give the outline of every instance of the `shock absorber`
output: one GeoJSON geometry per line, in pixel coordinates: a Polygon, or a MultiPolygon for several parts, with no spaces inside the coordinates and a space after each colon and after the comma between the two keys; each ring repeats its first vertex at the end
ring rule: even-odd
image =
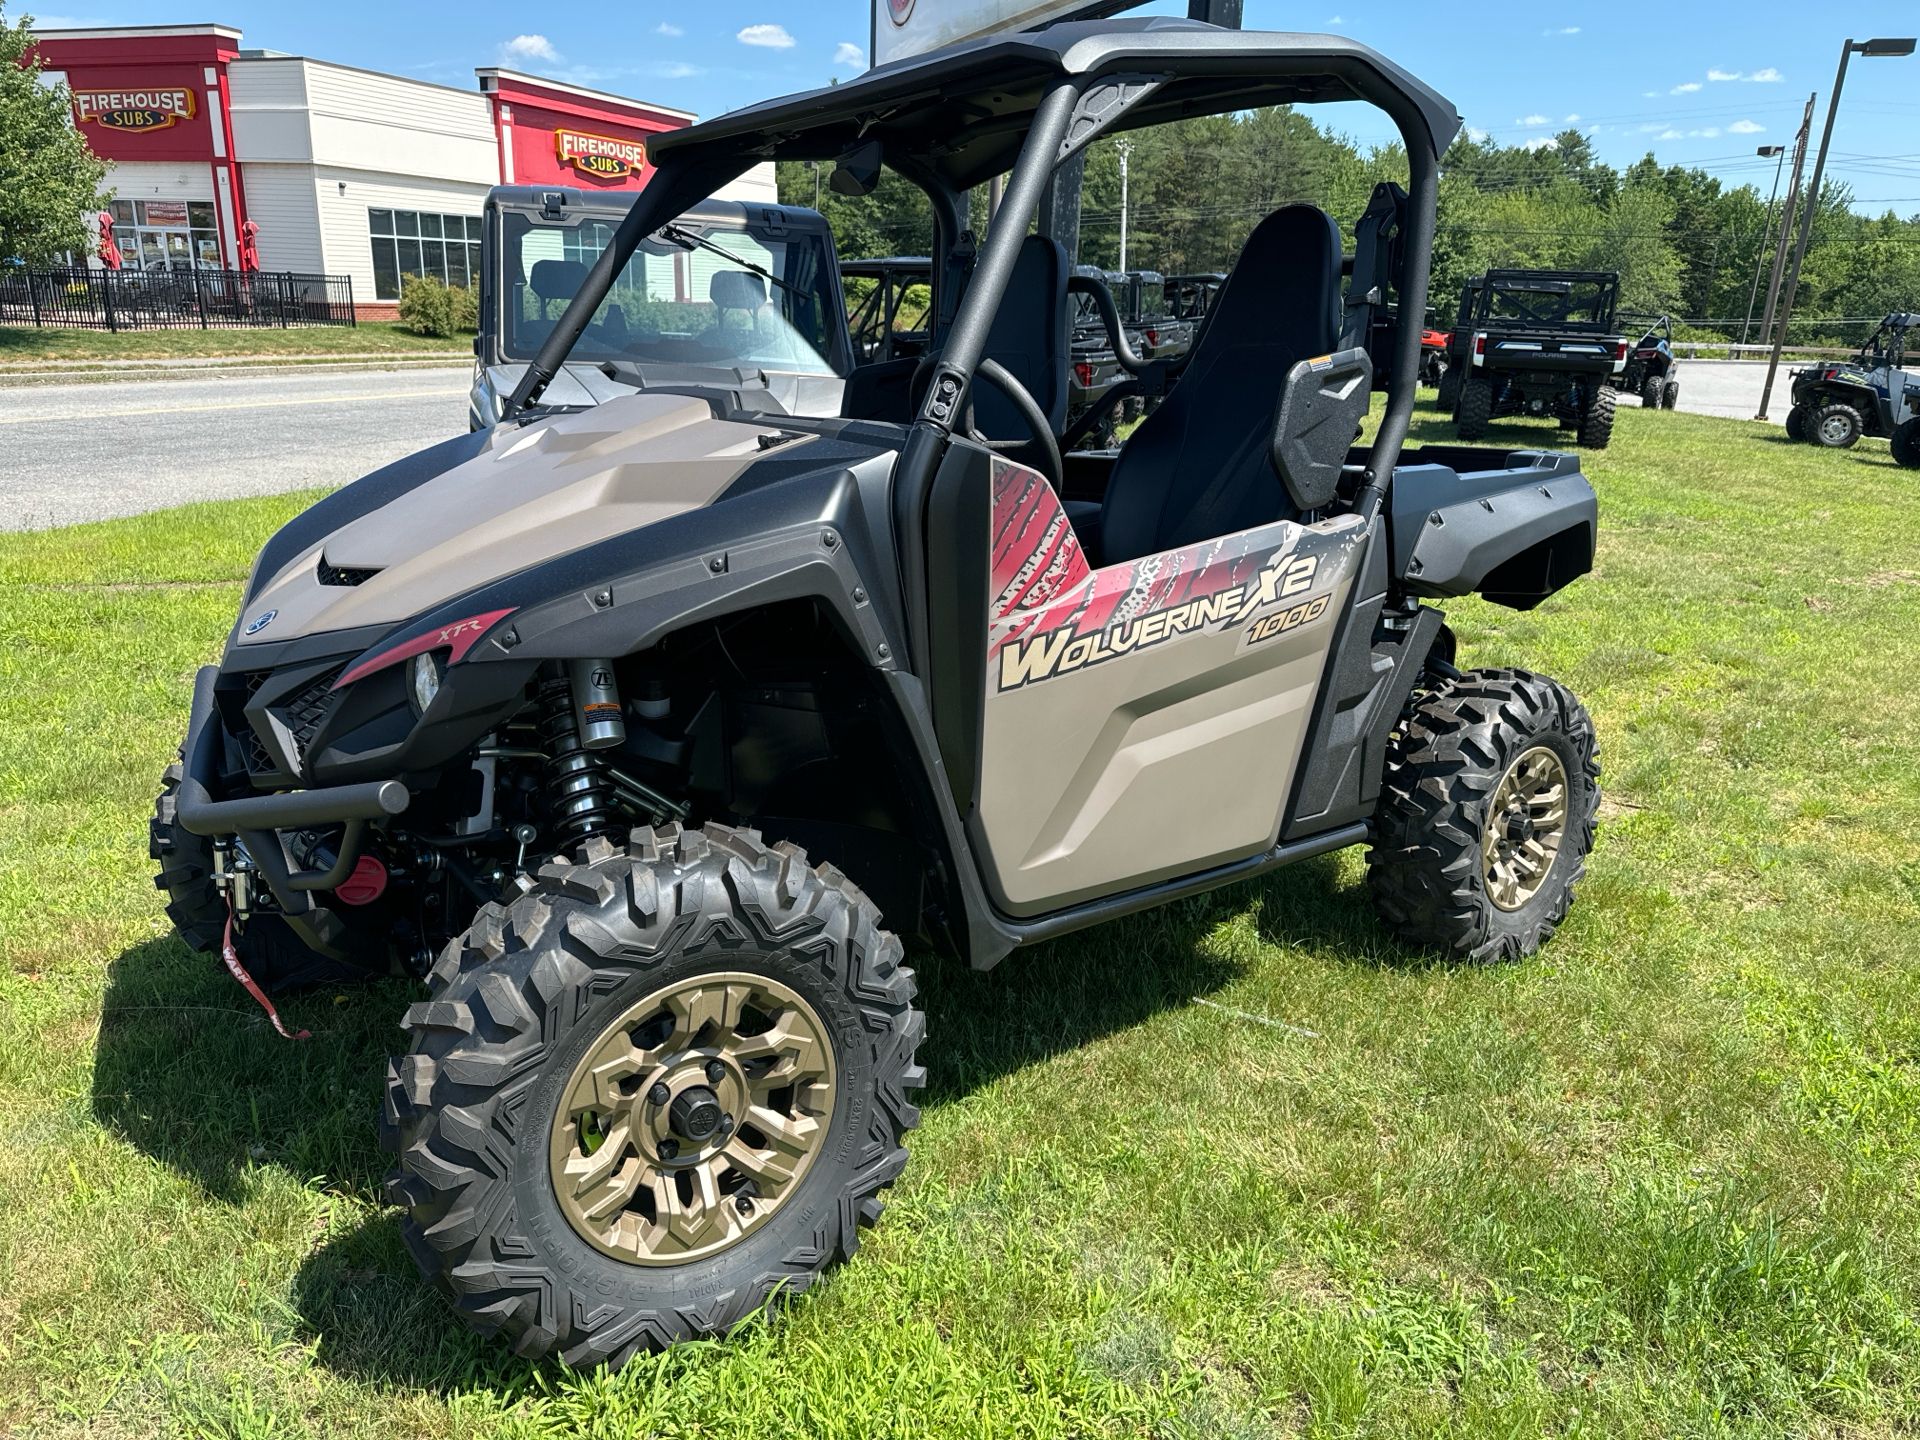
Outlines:
{"type": "Polygon", "coordinates": [[[554,826],[553,841],[567,849],[594,835],[617,830],[620,822],[615,789],[602,758],[583,743],[572,681],[564,674],[542,681],[538,692],[542,711],[540,729],[547,758],[547,798],[554,826]]]}

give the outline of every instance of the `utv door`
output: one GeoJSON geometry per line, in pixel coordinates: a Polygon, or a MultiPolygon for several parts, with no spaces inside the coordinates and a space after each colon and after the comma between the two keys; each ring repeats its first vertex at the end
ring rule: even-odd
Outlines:
{"type": "Polygon", "coordinates": [[[928,566],[932,699],[942,752],[988,888],[1008,914],[1025,917],[1259,854],[1277,843],[1339,617],[1347,603],[1368,527],[1353,515],[1306,525],[1283,521],[1093,569],[1060,501],[1043,475],[956,440],[935,481],[929,501],[928,566]]]}

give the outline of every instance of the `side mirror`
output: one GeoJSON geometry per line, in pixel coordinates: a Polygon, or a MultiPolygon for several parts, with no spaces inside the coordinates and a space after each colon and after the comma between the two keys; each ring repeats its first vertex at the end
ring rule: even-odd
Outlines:
{"type": "Polygon", "coordinates": [[[1370,403],[1373,368],[1365,349],[1353,348],[1296,362],[1289,370],[1278,406],[1271,446],[1271,461],[1294,503],[1301,511],[1320,511],[1336,499],[1342,467],[1370,403]]]}
{"type": "Polygon", "coordinates": [[[877,185],[882,167],[882,150],[879,141],[868,141],[854,147],[839,158],[830,177],[829,188],[836,194],[852,197],[869,195],[877,185]]]}

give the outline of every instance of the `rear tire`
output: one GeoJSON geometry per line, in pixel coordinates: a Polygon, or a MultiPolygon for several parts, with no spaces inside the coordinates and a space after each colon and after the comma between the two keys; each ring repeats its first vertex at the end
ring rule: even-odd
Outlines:
{"type": "Polygon", "coordinates": [[[1809,418],[1808,433],[1814,443],[1824,448],[1846,449],[1856,444],[1864,431],[1864,422],[1858,410],[1842,401],[1819,407],[1809,418]]]}
{"type": "Polygon", "coordinates": [[[1890,438],[1890,445],[1892,456],[1896,463],[1903,468],[1920,469],[1920,417],[1907,420],[1895,428],[1890,438]]]}
{"type": "Polygon", "coordinates": [[[1670,411],[1676,410],[1680,389],[1678,381],[1670,379],[1665,382],[1662,389],[1661,408],[1670,411]]]}
{"type": "Polygon", "coordinates": [[[1798,443],[1807,442],[1808,436],[1809,409],[1802,405],[1795,405],[1790,410],[1785,422],[1785,431],[1789,440],[1798,443]]]}
{"type": "Polygon", "coordinates": [[[1449,365],[1444,368],[1439,380],[1437,390],[1437,404],[1439,409],[1450,414],[1456,410],[1462,389],[1462,377],[1458,370],[1449,365]]]}
{"type": "Polygon", "coordinates": [[[634,831],[628,845],[590,840],[577,861],[556,859],[540,871],[538,889],[509,905],[485,905],[467,933],[449,945],[429,977],[430,999],[407,1010],[410,1051],[390,1063],[382,1139],[401,1156],[388,1194],[410,1210],[402,1230],[415,1259],[474,1328],[507,1337],[521,1356],[559,1355],[568,1365],[620,1364],[635,1353],[725,1331],[770,1301],[804,1292],[824,1268],[851,1255],[908,1158],[901,1139],[919,1120],[907,1094],[925,1082],[914,1055],[925,1030],[901,947],[866,896],[832,866],[812,867],[799,849],[716,824],[694,832],[673,825],[634,831]],[[707,1086],[703,1130],[687,1125],[679,1107],[707,1086]]]}
{"type": "Polygon", "coordinates": [[[1660,408],[1664,389],[1663,381],[1657,376],[1649,376],[1641,388],[1642,407],[1649,410],[1660,408]]]}
{"type": "Polygon", "coordinates": [[[1577,434],[1578,442],[1582,447],[1596,450],[1607,448],[1613,427],[1617,395],[1610,385],[1600,385],[1587,399],[1581,411],[1577,434]]]}
{"type": "Polygon", "coordinates": [[[1485,378],[1473,377],[1463,381],[1456,419],[1458,437],[1463,440],[1477,440],[1485,436],[1493,406],[1493,388],[1485,378]]]}
{"type": "Polygon", "coordinates": [[[1547,677],[1519,670],[1480,670],[1446,681],[1418,696],[1391,742],[1368,862],[1368,888],[1383,923],[1402,940],[1476,961],[1515,959],[1532,953],[1551,936],[1568,912],[1593,842],[1600,796],[1598,744],[1590,717],[1573,693],[1547,677]],[[1493,816],[1488,813],[1509,791],[1509,779],[1537,773],[1559,778],[1557,801],[1550,785],[1522,801],[1520,789],[1493,816]]]}

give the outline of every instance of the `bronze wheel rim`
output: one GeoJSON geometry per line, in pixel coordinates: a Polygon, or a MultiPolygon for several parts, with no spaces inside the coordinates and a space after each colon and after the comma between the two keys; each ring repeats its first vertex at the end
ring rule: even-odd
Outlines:
{"type": "Polygon", "coordinates": [[[1490,901],[1502,911],[1517,911],[1536,896],[1552,869],[1563,841],[1567,811],[1568,778],[1564,762],[1551,747],[1537,746],[1524,752],[1510,765],[1497,786],[1487,812],[1483,838],[1483,879],[1490,901]]]}
{"type": "Polygon", "coordinates": [[[550,1175],[561,1210],[580,1237],[614,1258],[642,1265],[677,1265],[720,1252],[757,1231],[793,1195],[825,1145],[836,1092],[836,1072],[829,1032],[814,1009],[791,988],[764,975],[719,972],[660,988],[608,1025],[577,1063],[561,1094],[551,1127],[550,1175]]]}

